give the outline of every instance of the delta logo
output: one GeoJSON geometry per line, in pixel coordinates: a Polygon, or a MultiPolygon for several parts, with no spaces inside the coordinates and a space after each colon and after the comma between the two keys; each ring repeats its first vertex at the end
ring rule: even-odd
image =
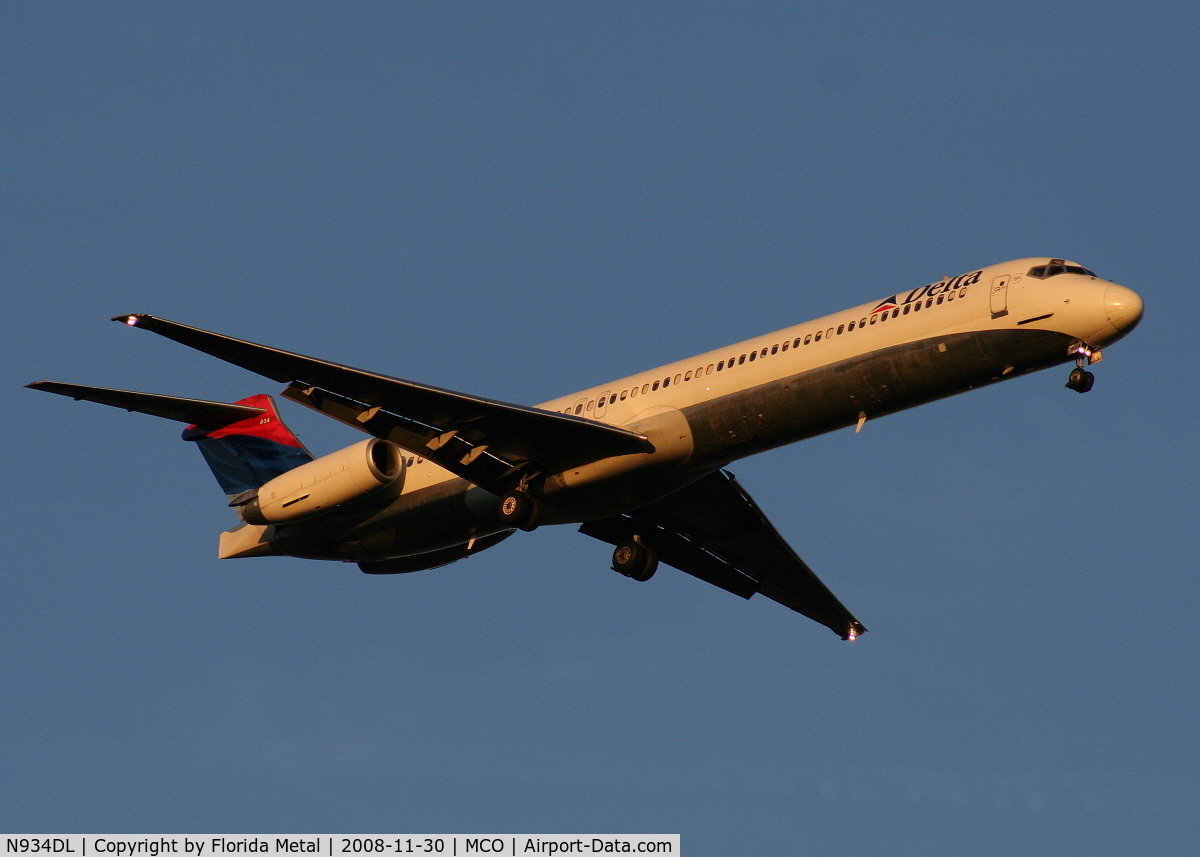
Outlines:
{"type": "Polygon", "coordinates": [[[871,311],[871,315],[882,312],[887,312],[922,299],[935,296],[960,289],[978,282],[983,272],[981,269],[969,273],[950,278],[915,289],[910,292],[901,300],[899,294],[894,295],[882,301],[871,311]]]}

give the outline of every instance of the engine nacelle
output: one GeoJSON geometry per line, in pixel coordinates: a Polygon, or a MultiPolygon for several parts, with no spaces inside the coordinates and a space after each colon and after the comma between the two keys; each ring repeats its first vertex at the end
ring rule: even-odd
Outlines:
{"type": "Polygon", "coordinates": [[[338,506],[389,489],[391,494],[398,494],[402,487],[406,468],[403,455],[396,445],[388,441],[372,438],[312,461],[276,477],[261,486],[254,498],[239,507],[240,516],[248,523],[260,525],[291,523],[325,513],[338,506]]]}

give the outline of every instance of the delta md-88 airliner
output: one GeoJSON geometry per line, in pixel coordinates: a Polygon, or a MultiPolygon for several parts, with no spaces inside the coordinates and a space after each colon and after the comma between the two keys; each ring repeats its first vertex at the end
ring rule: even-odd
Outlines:
{"type": "Polygon", "coordinates": [[[281,395],[358,429],[372,437],[316,459],[283,424],[269,395],[256,395],[233,404],[51,382],[29,387],[188,423],[182,437],[197,444],[241,521],[220,536],[220,558],[277,555],[354,562],[367,574],[395,574],[439,567],[494,546],[515,532],[552,524],[577,524],[582,533],[613,545],[613,570],[646,582],[661,562],[746,599],[758,592],[852,640],[866,630],[781,537],[726,466],[740,457],[864,422],[884,415],[1057,364],[1073,363],[1066,386],[1080,393],[1090,391],[1095,377],[1086,367],[1139,322],[1143,308],[1139,295],[1065,259],[1027,258],[979,269],[531,407],[496,401],[339,365],[140,314],[116,317],[286,385],[281,395]]]}

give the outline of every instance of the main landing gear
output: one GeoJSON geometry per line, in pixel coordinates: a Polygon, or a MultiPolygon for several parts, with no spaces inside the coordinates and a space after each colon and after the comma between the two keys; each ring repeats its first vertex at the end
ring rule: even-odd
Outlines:
{"type": "Polygon", "coordinates": [[[1091,390],[1095,382],[1095,378],[1093,373],[1084,369],[1084,365],[1099,362],[1104,358],[1101,351],[1090,347],[1085,343],[1081,342],[1074,345],[1069,349],[1068,353],[1074,355],[1077,367],[1070,372],[1066,387],[1080,393],[1085,393],[1091,390]]]}
{"type": "Polygon", "coordinates": [[[635,537],[619,543],[614,551],[612,561],[612,568],[619,573],[640,582],[648,581],[656,572],[658,565],[658,559],[656,553],[641,542],[635,537]]]}
{"type": "Polygon", "coordinates": [[[539,526],[542,516],[542,505],[540,500],[529,493],[521,490],[516,490],[508,493],[501,498],[498,510],[499,521],[509,527],[520,529],[524,531],[531,532],[539,526]]]}

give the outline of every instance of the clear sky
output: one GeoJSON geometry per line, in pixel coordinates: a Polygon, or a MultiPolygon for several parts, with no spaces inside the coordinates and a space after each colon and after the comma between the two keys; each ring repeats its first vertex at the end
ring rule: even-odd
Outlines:
{"type": "MultiPolygon", "coordinates": [[[[773,4],[7,3],[0,7],[0,273],[5,387],[0,742],[0,829],[31,831],[681,832],[686,854],[1036,855],[1193,853],[1200,844],[1196,363],[1200,113],[1196,3],[1050,3],[773,4]],[[1143,294],[1144,323],[1107,353],[1088,396],[1064,390],[1065,366],[742,461],[731,468],[792,544],[871,631],[855,644],[761,597],[744,602],[667,567],[643,585],[608,571],[609,548],[566,527],[542,529],[441,571],[370,579],[352,566],[287,559],[216,561],[216,534],[234,523],[215,482],[175,424],[20,389],[38,379],[228,400],[281,387],[162,339],[108,322],[115,313],[145,312],[385,373],[528,404],[985,265],[1030,255],[1066,256],[1143,294]]],[[[284,417],[316,453],[329,452],[362,436],[285,401],[284,417]]]]}

